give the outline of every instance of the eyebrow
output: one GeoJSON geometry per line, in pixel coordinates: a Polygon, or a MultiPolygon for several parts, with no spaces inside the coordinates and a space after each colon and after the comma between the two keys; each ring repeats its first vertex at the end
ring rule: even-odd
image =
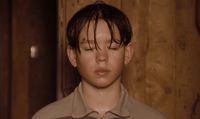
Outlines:
{"type": "MultiPolygon", "coordinates": [[[[92,44],[96,42],[93,40],[86,40],[84,37],[83,40],[80,41],[80,44],[91,43],[92,43],[92,44]]],[[[112,42],[116,43],[119,43],[121,41],[119,39],[115,39],[113,40],[107,40],[107,43],[112,43],[110,42],[114,43],[112,42]]]]}

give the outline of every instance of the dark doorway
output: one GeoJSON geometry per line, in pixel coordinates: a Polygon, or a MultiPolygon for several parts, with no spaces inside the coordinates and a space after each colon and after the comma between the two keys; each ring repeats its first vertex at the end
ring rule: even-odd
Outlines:
{"type": "Polygon", "coordinates": [[[57,51],[57,0],[1,0],[0,3],[0,60],[0,113],[0,119],[7,119],[11,118],[16,119],[26,119],[30,118],[37,110],[51,102],[56,100],[56,93],[57,51]]]}

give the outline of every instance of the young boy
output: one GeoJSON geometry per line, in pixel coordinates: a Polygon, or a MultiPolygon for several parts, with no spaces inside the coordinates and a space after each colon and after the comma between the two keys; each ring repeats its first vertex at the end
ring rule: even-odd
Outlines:
{"type": "Polygon", "coordinates": [[[132,34],[132,29],[127,16],[118,9],[114,7],[101,2],[97,2],[83,8],[76,13],[69,22],[67,29],[68,45],[67,50],[67,54],[70,61],[73,66],[77,68],[81,76],[81,81],[79,85],[72,94],[66,97],[45,107],[36,114],[32,119],[167,119],[158,112],[144,105],[129,97],[126,90],[121,83],[121,76],[124,66],[129,63],[132,57],[133,51],[133,43],[131,42],[132,34]]]}

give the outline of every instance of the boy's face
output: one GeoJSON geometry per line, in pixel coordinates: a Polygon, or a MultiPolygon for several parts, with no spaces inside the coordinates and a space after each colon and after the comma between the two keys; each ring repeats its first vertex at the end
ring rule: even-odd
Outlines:
{"type": "MultiPolygon", "coordinates": [[[[121,74],[125,64],[126,64],[130,61],[132,54],[132,49],[130,44],[127,46],[121,46],[117,43],[115,42],[111,43],[111,37],[109,29],[105,21],[101,20],[99,20],[97,25],[96,34],[96,40],[98,45],[96,49],[94,38],[94,23],[90,22],[89,29],[87,29],[87,24],[82,30],[80,34],[79,40],[80,52],[77,51],[68,47],[68,56],[73,66],[78,68],[81,75],[83,83],[84,82],[97,88],[103,88],[107,87],[111,85],[118,80],[121,80],[121,74]]],[[[116,26],[115,26],[113,30],[113,35],[114,39],[120,41],[120,35],[118,30],[116,26]]]]}

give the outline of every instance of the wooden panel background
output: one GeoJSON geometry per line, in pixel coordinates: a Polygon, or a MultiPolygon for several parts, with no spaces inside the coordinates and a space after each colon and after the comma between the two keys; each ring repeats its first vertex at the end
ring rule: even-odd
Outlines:
{"type": "MultiPolygon", "coordinates": [[[[170,119],[200,119],[200,63],[199,65],[200,57],[200,34],[198,33],[195,21],[195,12],[196,0],[119,0],[106,0],[104,1],[119,8],[127,14],[130,19],[134,31],[135,53],[131,63],[126,68],[123,74],[124,79],[123,81],[131,96],[149,105],[162,112],[170,119]]],[[[58,51],[59,55],[58,64],[58,99],[63,96],[63,91],[66,91],[66,94],[69,94],[77,84],[77,74],[72,68],[67,60],[65,50],[65,29],[68,21],[75,12],[83,6],[96,0],[59,0],[59,47],[58,51]]]]}

